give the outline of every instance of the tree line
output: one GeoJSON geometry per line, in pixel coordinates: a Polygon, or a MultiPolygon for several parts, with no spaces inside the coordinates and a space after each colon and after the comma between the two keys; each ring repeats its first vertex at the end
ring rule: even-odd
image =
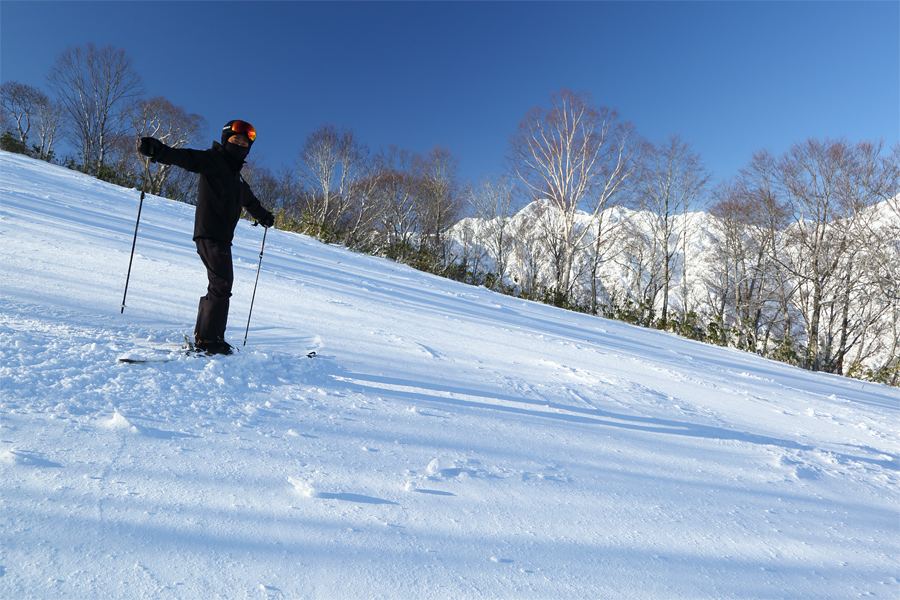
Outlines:
{"type": "Polygon", "coordinates": [[[458,252],[471,273],[491,271],[482,281],[514,293],[560,306],[672,331],[694,339],[747,350],[813,370],[853,376],[898,385],[900,378],[900,144],[888,150],[883,142],[809,139],[795,144],[779,157],[763,149],[738,174],[714,186],[699,154],[677,134],[657,144],[643,139],[612,110],[595,106],[589,95],[565,90],[553,95],[549,106],[536,108],[524,118],[510,143],[510,173],[480,182],[471,199],[477,219],[457,224],[458,252]]]}
{"type": "MultiPolygon", "coordinates": [[[[398,260],[437,274],[562,307],[613,317],[784,360],[805,368],[857,376],[897,384],[900,377],[900,252],[899,145],[887,151],[881,141],[811,140],[797,143],[780,157],[762,150],[736,175],[714,187],[699,153],[677,134],[657,144],[644,139],[615,109],[597,105],[588,93],[563,89],[525,115],[510,140],[505,172],[474,183],[460,181],[457,159],[444,147],[422,154],[391,146],[372,151],[348,128],[325,124],[308,133],[293,163],[276,171],[251,160],[242,172],[262,202],[275,210],[278,227],[398,260]],[[713,238],[714,257],[699,257],[695,237],[701,229],[713,238]],[[878,218],[878,205],[894,220],[878,218]]],[[[148,166],[135,150],[139,137],[152,136],[175,148],[203,144],[207,121],[160,97],[146,97],[140,78],[124,50],[90,44],[61,52],[47,77],[49,92],[12,81],[0,87],[2,148],[61,163],[110,182],[193,203],[197,176],[162,165],[148,166]],[[58,158],[55,151],[64,138],[77,156],[58,158]]]]}
{"type": "MultiPolygon", "coordinates": [[[[446,233],[460,215],[463,205],[457,160],[446,148],[436,147],[424,155],[392,146],[372,153],[349,129],[326,124],[308,134],[293,164],[277,172],[251,160],[242,173],[264,205],[274,207],[280,228],[308,233],[329,242],[342,242],[350,247],[383,254],[429,270],[440,271],[452,261],[447,255],[446,233]]],[[[151,193],[187,202],[194,202],[197,176],[159,163],[151,168],[136,151],[139,137],[152,136],[173,147],[204,145],[203,134],[209,129],[206,120],[158,96],[147,98],[141,80],[125,50],[90,44],[68,48],[58,56],[47,77],[49,92],[19,82],[7,82],[0,86],[0,148],[59,163],[114,183],[130,187],[142,185],[151,193]],[[56,153],[62,139],[68,142],[76,155],[59,158],[56,153]]]]}

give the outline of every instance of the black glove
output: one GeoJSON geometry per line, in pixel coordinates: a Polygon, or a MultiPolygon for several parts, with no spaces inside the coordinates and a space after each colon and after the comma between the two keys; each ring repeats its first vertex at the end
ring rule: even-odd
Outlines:
{"type": "Polygon", "coordinates": [[[139,149],[140,153],[150,158],[153,160],[159,157],[163,150],[164,144],[155,138],[149,137],[142,137],[140,143],[139,149]]]}
{"type": "Polygon", "coordinates": [[[275,222],[275,218],[271,212],[266,211],[264,215],[258,219],[259,224],[266,228],[274,226],[275,222]]]}

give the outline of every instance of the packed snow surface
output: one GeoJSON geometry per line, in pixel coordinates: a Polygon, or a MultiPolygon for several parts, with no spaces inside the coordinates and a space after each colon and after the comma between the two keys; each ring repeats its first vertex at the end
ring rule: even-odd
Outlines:
{"type": "MultiPolygon", "coordinates": [[[[233,357],[190,358],[176,351],[191,330],[206,276],[191,240],[193,207],[153,197],[145,199],[124,315],[120,310],[140,194],[20,156],[0,152],[0,385],[0,598],[359,598],[460,599],[897,598],[900,594],[900,513],[898,509],[898,389],[801,370],[746,354],[491,293],[290,233],[268,231],[247,345],[233,357]],[[167,363],[123,364],[121,356],[172,358],[167,363]]],[[[236,278],[228,339],[241,346],[264,232],[241,221],[235,239],[236,278]]]]}

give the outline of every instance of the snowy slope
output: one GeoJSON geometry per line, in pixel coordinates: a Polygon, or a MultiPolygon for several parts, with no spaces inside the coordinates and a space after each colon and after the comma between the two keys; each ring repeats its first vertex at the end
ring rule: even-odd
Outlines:
{"type": "MultiPolygon", "coordinates": [[[[0,152],[0,598],[510,598],[897,598],[900,593],[898,514],[898,390],[800,370],[750,355],[490,293],[277,230],[269,231],[247,347],[239,355],[140,365],[116,363],[120,355],[177,346],[191,328],[206,279],[190,238],[193,207],[156,198],[145,200],[126,311],[119,312],[139,195],[54,166],[0,152]]],[[[235,236],[236,280],[228,339],[241,343],[263,231],[242,221],[235,236]]]]}

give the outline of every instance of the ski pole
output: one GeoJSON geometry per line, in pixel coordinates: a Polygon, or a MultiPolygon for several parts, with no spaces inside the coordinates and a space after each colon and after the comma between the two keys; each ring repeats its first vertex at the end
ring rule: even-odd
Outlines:
{"type": "Polygon", "coordinates": [[[268,228],[265,227],[259,258],[258,267],[251,300],[250,311],[248,315],[248,321],[243,342],[243,346],[246,346],[252,312],[253,304],[255,300],[255,292],[256,292],[263,254],[266,236],[268,228]]]}
{"type": "Polygon", "coordinates": [[[139,205],[133,241],[126,279],[125,289],[121,306],[120,314],[124,314],[125,303],[132,265],[133,258],[135,249],[138,230],[142,207],[145,196],[146,183],[149,176],[149,162],[146,169],[145,176],[143,179],[139,205]]]}

